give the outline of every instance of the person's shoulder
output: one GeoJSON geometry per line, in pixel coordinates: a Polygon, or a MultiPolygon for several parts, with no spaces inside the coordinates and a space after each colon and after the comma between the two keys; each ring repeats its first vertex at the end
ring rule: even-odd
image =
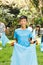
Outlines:
{"type": "Polygon", "coordinates": [[[15,28],[15,32],[20,31],[20,28],[16,29],[15,28]]]}
{"type": "Polygon", "coordinates": [[[30,34],[31,32],[32,31],[28,30],[28,27],[26,30],[27,34],[30,34]]]}
{"type": "Polygon", "coordinates": [[[27,28],[28,33],[29,32],[33,32],[31,30],[27,28]]]}
{"type": "Polygon", "coordinates": [[[1,25],[5,25],[2,21],[1,24],[1,25]]]}
{"type": "Polygon", "coordinates": [[[27,30],[32,31],[32,28],[30,27],[27,28],[29,29],[27,30]]]}
{"type": "Polygon", "coordinates": [[[2,21],[1,24],[4,24],[2,21]]]}

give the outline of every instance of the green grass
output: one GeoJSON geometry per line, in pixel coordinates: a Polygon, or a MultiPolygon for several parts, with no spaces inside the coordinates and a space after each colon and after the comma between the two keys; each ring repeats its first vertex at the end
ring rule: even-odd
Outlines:
{"type": "Polygon", "coordinates": [[[38,65],[43,65],[43,52],[40,51],[40,46],[36,46],[37,55],[38,59],[38,65]]]}
{"type": "MultiPolygon", "coordinates": [[[[13,49],[13,47],[9,45],[6,45],[5,48],[4,46],[2,50],[0,50],[0,65],[10,65],[10,61],[13,49]]],[[[1,48],[1,44],[0,46],[1,48]]]]}
{"type": "MultiPolygon", "coordinates": [[[[0,65],[10,65],[10,61],[13,49],[14,48],[10,45],[6,45],[5,48],[4,46],[2,50],[0,50],[0,65]]],[[[38,65],[43,65],[43,52],[40,51],[40,46],[36,46],[37,53],[38,61],[38,65]]],[[[0,43],[0,47],[3,47],[1,45],[0,43]]]]}

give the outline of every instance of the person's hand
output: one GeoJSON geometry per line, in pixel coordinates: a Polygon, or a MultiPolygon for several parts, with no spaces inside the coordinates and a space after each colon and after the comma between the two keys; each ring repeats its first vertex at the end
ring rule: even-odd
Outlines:
{"type": "Polygon", "coordinates": [[[13,43],[12,41],[11,46],[14,46],[14,42],[13,43]]]}
{"type": "Polygon", "coordinates": [[[30,41],[31,44],[34,44],[34,41],[30,41]]]}
{"type": "Polygon", "coordinates": [[[11,44],[11,46],[15,46],[13,45],[16,44],[16,40],[14,40],[11,44]]]}
{"type": "Polygon", "coordinates": [[[38,41],[36,39],[36,45],[38,45],[38,41]]]}

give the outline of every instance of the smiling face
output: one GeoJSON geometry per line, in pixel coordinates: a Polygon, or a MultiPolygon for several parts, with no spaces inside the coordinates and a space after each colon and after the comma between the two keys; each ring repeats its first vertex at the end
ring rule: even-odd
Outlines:
{"type": "Polygon", "coordinates": [[[21,27],[25,27],[27,24],[27,20],[25,19],[21,19],[20,22],[21,27]]]}

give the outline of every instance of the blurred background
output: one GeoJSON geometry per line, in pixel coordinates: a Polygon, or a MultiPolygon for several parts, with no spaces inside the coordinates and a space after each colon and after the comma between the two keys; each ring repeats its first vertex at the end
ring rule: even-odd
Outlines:
{"type": "Polygon", "coordinates": [[[42,28],[43,26],[43,0],[0,0],[0,21],[3,22],[5,22],[3,23],[7,26],[5,27],[10,31],[6,31],[6,35],[10,38],[8,39],[13,39],[13,33],[15,29],[15,27],[16,29],[19,24],[18,23],[18,17],[20,17],[20,16],[25,14],[28,18],[28,23],[29,21],[28,25],[31,23],[35,25],[40,24],[42,28]]]}

